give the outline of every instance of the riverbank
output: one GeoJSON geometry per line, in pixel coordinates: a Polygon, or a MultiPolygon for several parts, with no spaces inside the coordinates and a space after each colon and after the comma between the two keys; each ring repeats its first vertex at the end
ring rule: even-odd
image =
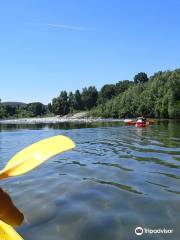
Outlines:
{"type": "Polygon", "coordinates": [[[42,124],[57,123],[76,122],[82,123],[101,122],[121,122],[124,120],[122,119],[114,119],[110,118],[106,119],[102,118],[97,118],[89,117],[87,116],[87,112],[81,112],[73,115],[66,115],[62,117],[58,116],[48,117],[44,117],[26,118],[12,119],[8,119],[0,120],[0,124],[42,124]]]}

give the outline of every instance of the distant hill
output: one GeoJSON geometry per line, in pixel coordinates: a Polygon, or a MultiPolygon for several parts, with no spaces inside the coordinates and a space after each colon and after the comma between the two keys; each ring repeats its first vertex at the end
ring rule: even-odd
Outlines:
{"type": "Polygon", "coordinates": [[[2,102],[2,105],[6,106],[19,107],[24,107],[28,104],[21,102],[2,102]]]}

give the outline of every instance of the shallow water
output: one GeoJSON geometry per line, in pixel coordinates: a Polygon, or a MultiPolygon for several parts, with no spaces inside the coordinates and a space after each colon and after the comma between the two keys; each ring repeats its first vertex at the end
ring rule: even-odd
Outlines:
{"type": "Polygon", "coordinates": [[[55,135],[63,134],[72,138],[77,145],[76,149],[52,158],[35,170],[23,176],[9,179],[1,182],[1,186],[8,191],[18,207],[23,211],[26,221],[18,230],[26,240],[32,240],[120,240],[139,239],[134,232],[135,227],[139,226],[149,228],[161,228],[174,229],[174,234],[143,234],[140,239],[179,239],[180,233],[178,228],[180,221],[180,181],[179,163],[180,159],[180,122],[161,122],[143,129],[127,126],[121,123],[91,124],[77,124],[35,125],[28,126],[0,125],[0,167],[2,168],[11,156],[26,146],[41,139],[55,135]]]}

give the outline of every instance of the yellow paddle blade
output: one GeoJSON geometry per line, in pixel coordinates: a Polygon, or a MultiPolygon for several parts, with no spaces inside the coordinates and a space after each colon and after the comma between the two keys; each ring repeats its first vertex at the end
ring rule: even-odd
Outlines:
{"type": "Polygon", "coordinates": [[[33,144],[27,147],[21,151],[19,152],[11,158],[5,167],[0,173],[0,179],[2,179],[13,176],[17,176],[25,173],[35,168],[48,159],[54,156],[67,150],[69,150],[75,147],[75,145],[73,141],[69,138],[65,136],[59,135],[57,136],[51,137],[40,141],[33,144]]]}
{"type": "Polygon", "coordinates": [[[23,240],[23,239],[12,227],[5,223],[1,221],[0,222],[0,240],[23,240]]]}

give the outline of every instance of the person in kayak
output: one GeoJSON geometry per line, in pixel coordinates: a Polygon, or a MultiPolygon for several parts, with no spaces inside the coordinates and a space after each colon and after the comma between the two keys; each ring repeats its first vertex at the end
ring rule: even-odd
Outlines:
{"type": "Polygon", "coordinates": [[[145,125],[147,120],[146,118],[142,116],[142,121],[145,125]]]}
{"type": "Polygon", "coordinates": [[[24,219],[24,216],[22,212],[15,206],[7,192],[5,192],[1,187],[0,189],[0,220],[1,220],[6,223],[12,226],[20,226],[24,219]]]}
{"type": "Polygon", "coordinates": [[[143,116],[141,116],[137,118],[136,122],[140,122],[144,124],[146,124],[147,119],[143,116]]]}

